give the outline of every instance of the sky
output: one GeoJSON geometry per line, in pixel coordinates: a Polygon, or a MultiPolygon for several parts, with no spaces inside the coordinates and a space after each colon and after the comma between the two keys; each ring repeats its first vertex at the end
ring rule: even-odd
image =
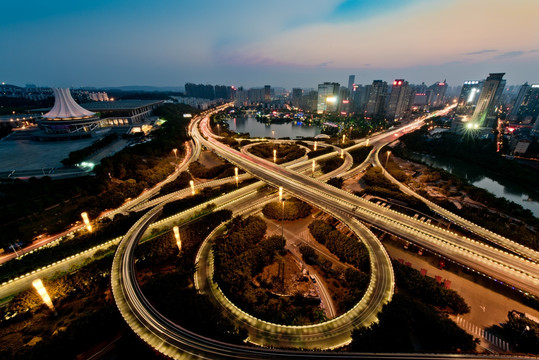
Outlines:
{"type": "Polygon", "coordinates": [[[268,0],[166,0],[60,1],[13,0],[0,2],[0,82],[22,86],[28,83],[44,86],[76,87],[87,86],[99,87],[133,85],[166,86],[182,86],[187,82],[255,87],[268,84],[272,86],[314,88],[323,81],[338,82],[346,86],[350,75],[356,75],[356,83],[367,84],[376,79],[388,81],[401,77],[412,83],[432,83],[446,79],[450,85],[461,85],[463,81],[484,79],[491,72],[506,72],[507,84],[539,83],[539,0],[268,0]]]}

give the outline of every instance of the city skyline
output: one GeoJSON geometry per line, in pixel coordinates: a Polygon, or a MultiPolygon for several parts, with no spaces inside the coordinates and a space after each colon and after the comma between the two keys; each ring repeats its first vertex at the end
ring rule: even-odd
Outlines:
{"type": "Polygon", "coordinates": [[[423,0],[373,2],[356,0],[315,2],[302,0],[291,3],[274,2],[267,6],[239,0],[233,4],[210,1],[202,5],[189,2],[161,2],[159,8],[140,1],[73,3],[67,1],[18,3],[11,2],[0,5],[5,17],[2,22],[0,39],[7,51],[0,61],[0,81],[9,84],[21,85],[33,83],[39,86],[86,86],[101,87],[127,85],[180,86],[187,82],[220,84],[253,87],[269,84],[273,86],[313,88],[327,80],[345,84],[348,75],[355,74],[357,83],[368,84],[377,79],[389,81],[400,77],[411,83],[432,83],[446,79],[451,86],[460,85],[466,80],[481,80],[490,72],[505,72],[508,85],[539,82],[539,77],[533,69],[539,58],[539,49],[535,48],[528,35],[539,33],[539,25],[533,19],[539,8],[539,3],[527,0],[509,2],[480,0],[468,2],[458,0],[433,3],[423,0]]]}

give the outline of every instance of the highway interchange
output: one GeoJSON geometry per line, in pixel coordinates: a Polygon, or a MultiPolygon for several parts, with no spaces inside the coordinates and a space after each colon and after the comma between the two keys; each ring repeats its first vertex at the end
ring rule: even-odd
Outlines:
{"type": "MultiPolygon", "coordinates": [[[[355,231],[369,248],[373,273],[363,310],[342,323],[326,328],[331,321],[321,324],[318,334],[292,327],[282,327],[280,334],[261,330],[269,324],[258,324],[262,342],[250,338],[253,343],[272,345],[272,336],[282,342],[274,343],[280,346],[288,340],[294,348],[336,347],[349,341],[349,330],[358,324],[368,324],[379,310],[391,297],[394,282],[390,263],[386,252],[378,241],[358,220],[371,224],[440,254],[488,276],[510,284],[534,295],[539,295],[539,269],[537,263],[537,253],[516,245],[511,241],[500,237],[470,223],[465,223],[467,228],[510,250],[504,251],[483,244],[377,205],[289,169],[255,157],[245,152],[238,152],[219,142],[209,128],[209,118],[197,117],[190,125],[189,129],[197,149],[193,153],[197,155],[202,144],[252,175],[274,186],[281,186],[289,193],[315,205],[337,217],[355,231]],[[363,315],[371,318],[356,322],[363,315]],[[322,340],[319,346],[311,345],[322,340]],[[518,255],[523,254],[526,259],[518,255]]],[[[151,210],[129,231],[120,244],[114,259],[112,275],[113,293],[122,315],[138,335],[158,350],[174,358],[196,357],[215,358],[372,358],[373,354],[350,354],[285,350],[245,347],[226,344],[196,335],[164,318],[151,306],[142,293],[134,277],[133,251],[144,230],[159,214],[162,206],[158,205],[151,210]]],[[[390,142],[394,136],[420,126],[422,122],[415,122],[370,139],[372,144],[377,141],[384,143],[390,142]]],[[[380,358],[419,358],[424,356],[401,354],[381,354],[380,358]]],[[[457,355],[438,355],[423,355],[428,358],[453,357],[457,355]]],[[[464,223],[463,219],[457,218],[453,221],[464,223]]],[[[449,220],[452,214],[445,214],[449,220]]],[[[478,358],[464,355],[465,358],[478,358]]]]}

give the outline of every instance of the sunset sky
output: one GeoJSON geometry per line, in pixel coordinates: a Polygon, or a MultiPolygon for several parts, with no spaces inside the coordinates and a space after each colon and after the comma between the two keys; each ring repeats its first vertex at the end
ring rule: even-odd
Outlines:
{"type": "Polygon", "coordinates": [[[153,2],[138,0],[104,1],[54,1],[2,1],[0,5],[0,41],[2,48],[0,59],[0,81],[21,86],[28,83],[45,86],[111,86],[130,85],[183,86],[185,82],[251,86],[315,87],[322,81],[335,81],[345,85],[349,74],[356,74],[356,82],[366,84],[375,79],[390,81],[402,77],[412,83],[431,83],[446,79],[450,85],[458,85],[468,79],[483,79],[491,72],[506,72],[507,84],[539,83],[539,1],[535,0],[323,0],[278,0],[268,1],[246,0],[206,0],[200,1],[166,0],[153,2]]]}

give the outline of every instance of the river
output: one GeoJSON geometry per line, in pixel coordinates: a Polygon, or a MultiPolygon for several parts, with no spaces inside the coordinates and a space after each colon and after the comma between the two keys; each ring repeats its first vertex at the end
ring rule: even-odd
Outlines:
{"type": "Polygon", "coordinates": [[[230,130],[240,133],[249,133],[251,137],[272,137],[279,138],[288,137],[293,140],[297,137],[313,137],[321,133],[319,126],[313,125],[309,125],[308,123],[299,121],[292,121],[287,123],[279,124],[274,123],[270,124],[266,124],[262,122],[257,121],[254,115],[244,115],[234,118],[227,121],[230,130]]]}
{"type": "Polygon", "coordinates": [[[476,187],[484,189],[495,195],[516,203],[529,210],[537,217],[539,217],[539,199],[536,193],[508,179],[496,175],[480,168],[476,166],[457,159],[441,157],[435,157],[423,154],[411,154],[413,159],[424,163],[430,166],[443,169],[454,175],[458,176],[476,187]]]}

